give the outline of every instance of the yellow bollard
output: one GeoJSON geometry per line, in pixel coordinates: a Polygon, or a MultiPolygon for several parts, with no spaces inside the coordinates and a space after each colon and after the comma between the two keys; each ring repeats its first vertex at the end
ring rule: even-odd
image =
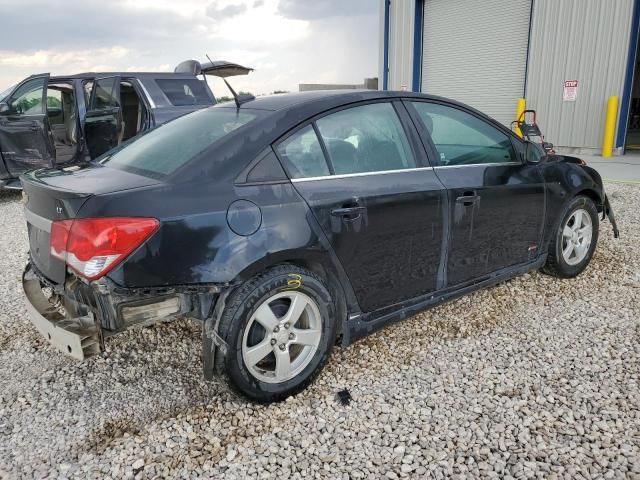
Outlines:
{"type": "MultiPolygon", "coordinates": [[[[524,98],[520,98],[517,100],[516,115],[516,120],[517,122],[520,118],[521,114],[526,110],[526,101],[524,98]]],[[[523,137],[522,133],[518,127],[516,125],[515,133],[521,138],[523,137]]]]}
{"type": "Polygon", "coordinates": [[[602,156],[606,158],[611,157],[613,150],[617,116],[618,110],[618,96],[610,96],[608,100],[603,144],[602,151],[602,156]]]}

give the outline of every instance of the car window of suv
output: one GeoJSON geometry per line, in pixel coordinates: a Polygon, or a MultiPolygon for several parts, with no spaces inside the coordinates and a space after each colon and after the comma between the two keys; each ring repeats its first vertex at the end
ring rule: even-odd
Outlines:
{"type": "Polygon", "coordinates": [[[210,105],[213,103],[202,81],[198,79],[157,79],[156,82],[172,105],[176,106],[199,105],[210,105]]]}
{"type": "Polygon", "coordinates": [[[113,77],[96,80],[93,89],[96,91],[91,93],[95,94],[91,108],[97,110],[107,109],[119,106],[119,102],[115,95],[115,91],[118,79],[113,77]]]}
{"type": "Polygon", "coordinates": [[[41,77],[27,82],[20,86],[13,94],[8,102],[9,110],[12,114],[27,115],[36,115],[44,113],[43,94],[44,85],[41,77]]]}
{"type": "Polygon", "coordinates": [[[279,144],[276,148],[279,155],[283,161],[289,174],[290,178],[303,178],[325,176],[330,174],[329,169],[320,144],[313,127],[310,125],[295,133],[279,144]]]}
{"type": "Polygon", "coordinates": [[[424,102],[412,102],[417,111],[420,118],[429,133],[439,155],[439,163],[443,166],[495,163],[505,163],[517,161],[511,140],[506,134],[483,120],[459,109],[439,104],[424,102]]]}
{"type": "Polygon", "coordinates": [[[344,174],[405,169],[417,167],[410,146],[399,119],[391,103],[384,102],[353,107],[326,116],[316,121],[321,136],[324,142],[336,174],[344,174]]]}

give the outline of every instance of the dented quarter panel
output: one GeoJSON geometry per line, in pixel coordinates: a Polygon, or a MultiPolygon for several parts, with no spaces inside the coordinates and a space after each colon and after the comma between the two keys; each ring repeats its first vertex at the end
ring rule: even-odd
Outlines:
{"type": "Polygon", "coordinates": [[[167,184],[125,192],[95,196],[89,199],[81,212],[81,216],[146,216],[158,218],[162,224],[157,233],[107,276],[117,284],[129,288],[211,283],[226,284],[249,277],[269,264],[287,260],[304,259],[319,259],[331,263],[326,247],[308,221],[308,208],[289,181],[275,184],[250,186],[234,186],[232,182],[228,184],[167,184]],[[238,197],[259,206],[262,218],[260,226],[252,235],[239,235],[230,228],[227,217],[228,208],[238,197]],[[158,202],[158,198],[176,199],[176,201],[158,202]]]}

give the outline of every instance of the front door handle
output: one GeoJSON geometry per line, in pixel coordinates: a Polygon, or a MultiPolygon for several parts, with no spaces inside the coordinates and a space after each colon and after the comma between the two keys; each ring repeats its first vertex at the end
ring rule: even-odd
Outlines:
{"type": "Polygon", "coordinates": [[[357,218],[367,210],[365,206],[355,206],[351,207],[344,207],[335,209],[331,211],[331,215],[348,219],[352,220],[357,218]]]}
{"type": "Polygon", "coordinates": [[[456,198],[456,203],[461,204],[465,206],[471,206],[475,204],[480,200],[480,196],[475,192],[469,191],[463,193],[463,195],[456,198]]]}
{"type": "Polygon", "coordinates": [[[31,127],[30,127],[32,131],[39,131],[41,129],[40,125],[37,121],[33,121],[31,124],[31,127]]]}

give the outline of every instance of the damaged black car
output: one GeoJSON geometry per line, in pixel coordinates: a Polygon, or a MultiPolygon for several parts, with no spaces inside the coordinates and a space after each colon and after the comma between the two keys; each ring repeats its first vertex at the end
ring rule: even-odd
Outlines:
{"type": "Polygon", "coordinates": [[[213,105],[217,102],[206,81],[206,76],[228,77],[248,74],[252,69],[224,61],[200,63],[192,59],[178,65],[173,72],[135,73],[131,72],[109,73],[84,73],[66,76],[33,75],[0,94],[0,188],[20,189],[19,175],[35,168],[52,167],[66,167],[96,158],[107,151],[156,126],[190,112],[213,105]]]}
{"type": "Polygon", "coordinates": [[[56,347],[79,360],[102,351],[109,337],[130,328],[180,316],[202,320],[204,376],[223,375],[236,390],[257,401],[278,401],[304,389],[322,369],[337,342],[345,346],[383,326],[453,298],[536,269],[561,278],[575,277],[588,266],[597,244],[600,221],[608,217],[617,236],[617,226],[599,174],[576,158],[551,154],[470,107],[438,97],[406,92],[311,92],[242,99],[196,111],[165,124],[79,168],[37,170],[22,176],[31,255],[22,280],[32,323],[56,347]]]}

